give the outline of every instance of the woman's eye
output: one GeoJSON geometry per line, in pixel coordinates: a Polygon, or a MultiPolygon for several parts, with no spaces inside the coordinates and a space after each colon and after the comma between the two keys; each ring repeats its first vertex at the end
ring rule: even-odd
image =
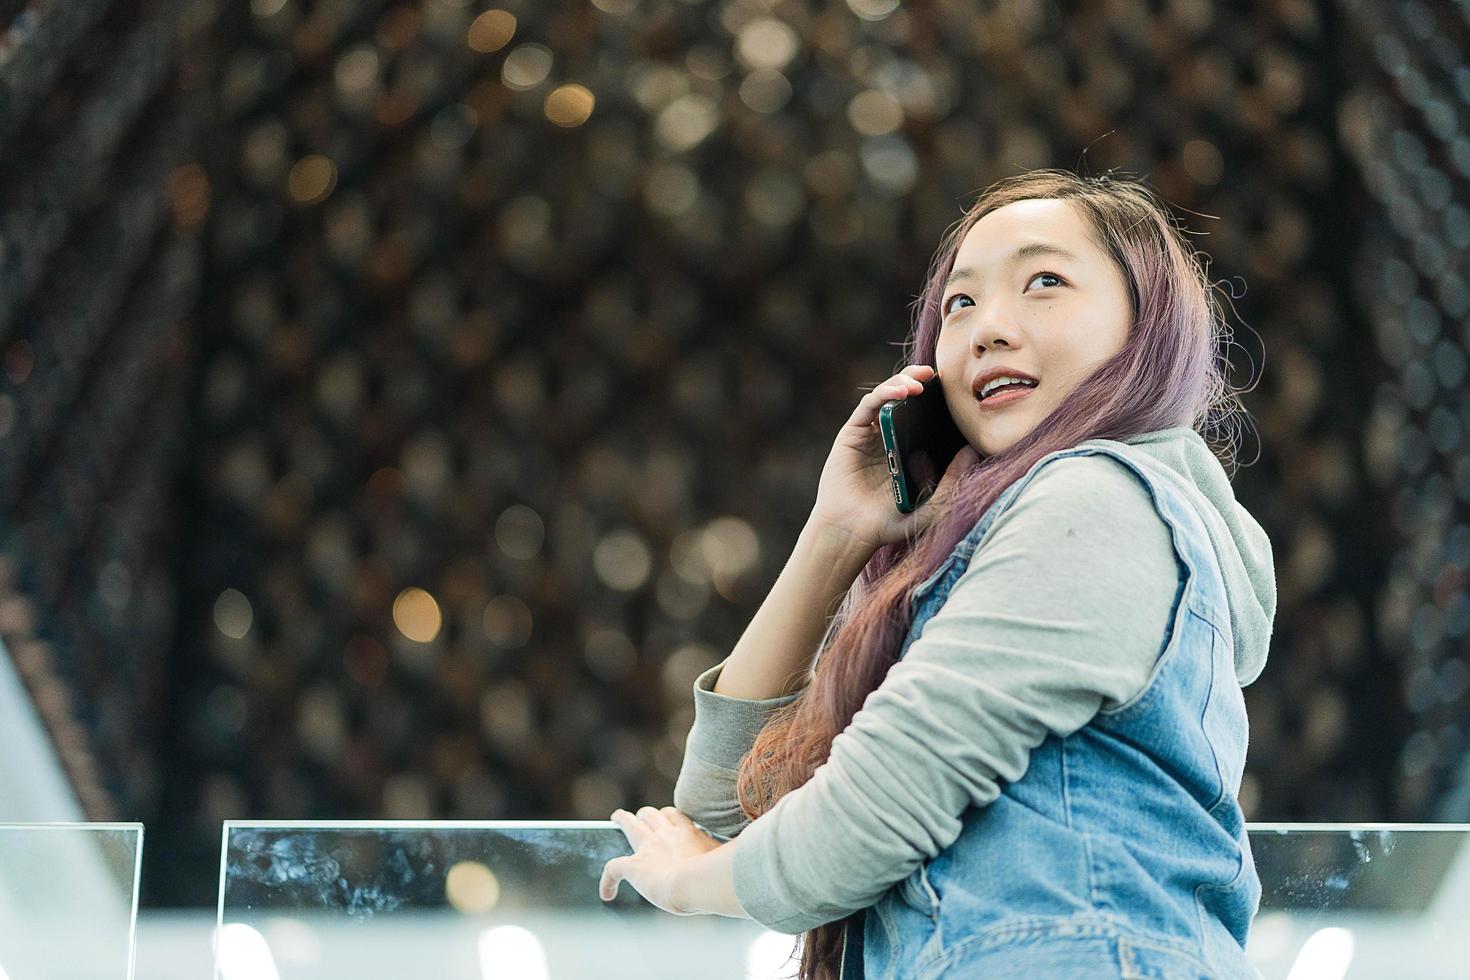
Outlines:
{"type": "MultiPolygon", "coordinates": [[[[945,303],[942,309],[943,315],[947,317],[952,311],[952,305],[955,300],[960,299],[965,299],[974,302],[965,294],[953,294],[945,303]]],[[[1056,284],[1060,284],[1064,282],[1061,277],[1053,273],[1043,271],[1035,274],[1028,281],[1028,285],[1037,279],[1045,277],[1056,280],[1056,284]]]]}

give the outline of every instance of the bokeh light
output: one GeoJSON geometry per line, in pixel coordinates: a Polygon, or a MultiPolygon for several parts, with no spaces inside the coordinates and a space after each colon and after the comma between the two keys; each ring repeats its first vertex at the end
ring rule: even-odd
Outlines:
{"type": "Polygon", "coordinates": [[[442,617],[438,603],[431,594],[421,588],[409,587],[400,592],[393,602],[392,614],[394,624],[405,637],[418,643],[430,643],[438,636],[442,623],[442,617]]]}

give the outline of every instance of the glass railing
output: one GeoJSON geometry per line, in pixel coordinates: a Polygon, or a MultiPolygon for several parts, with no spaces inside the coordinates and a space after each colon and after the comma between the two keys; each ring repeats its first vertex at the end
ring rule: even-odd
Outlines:
{"type": "Polygon", "coordinates": [[[141,824],[88,824],[84,823],[0,824],[0,980],[132,980],[143,828],[141,824]]]}
{"type": "Polygon", "coordinates": [[[785,962],[796,937],[775,935],[752,921],[713,916],[671,916],[648,904],[625,882],[614,901],[601,901],[596,882],[606,861],[631,852],[621,831],[609,821],[507,822],[226,823],[224,832],[215,975],[222,980],[299,980],[350,977],[431,977],[453,980],[572,978],[687,980],[695,963],[704,977],[760,975],[760,965],[785,962]]]}
{"type": "Polygon", "coordinates": [[[1249,824],[1253,854],[1262,884],[1262,899],[1246,950],[1265,978],[1393,978],[1435,980],[1470,976],[1470,824],[1266,824],[1249,824]]]}
{"type": "MultiPolygon", "coordinates": [[[[649,905],[625,882],[612,903],[599,900],[596,885],[605,862],[630,850],[620,829],[607,821],[487,822],[227,823],[224,830],[216,975],[221,980],[308,980],[331,977],[435,976],[449,980],[580,978],[792,977],[797,937],[773,933],[750,921],[716,916],[671,916],[649,905]]],[[[1246,953],[1267,980],[1294,978],[1464,977],[1470,963],[1470,825],[1367,825],[1251,824],[1250,832],[1263,895],[1246,953]]]]}

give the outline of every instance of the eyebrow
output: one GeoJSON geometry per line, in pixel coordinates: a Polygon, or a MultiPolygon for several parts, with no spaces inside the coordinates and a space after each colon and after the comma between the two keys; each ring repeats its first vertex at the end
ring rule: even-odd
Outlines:
{"type": "MultiPolygon", "coordinates": [[[[1033,242],[1021,246],[1014,251],[1007,261],[1007,265],[1013,265],[1025,259],[1045,255],[1050,255],[1069,260],[1078,261],[1080,257],[1058,245],[1042,242],[1033,242]]],[[[959,279],[975,276],[974,269],[963,267],[953,270],[946,278],[943,285],[946,290],[959,279]]]]}

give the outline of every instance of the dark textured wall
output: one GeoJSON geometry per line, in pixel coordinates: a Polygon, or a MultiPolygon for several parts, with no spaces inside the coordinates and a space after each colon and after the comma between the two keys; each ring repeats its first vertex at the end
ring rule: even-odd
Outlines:
{"type": "Polygon", "coordinates": [[[113,193],[24,197],[40,170],[11,167],[3,192],[67,223],[15,264],[0,267],[6,441],[26,451],[5,459],[7,596],[27,604],[46,682],[66,692],[94,754],[97,807],[149,820],[147,900],[211,901],[221,819],[236,817],[605,817],[614,807],[668,801],[691,715],[689,682],[733,645],[790,551],[836,429],[864,388],[891,373],[934,245],[976,192],[995,179],[1038,166],[1147,178],[1190,229],[1235,331],[1227,355],[1254,421],[1239,445],[1238,495],[1273,536],[1280,594],[1271,664],[1246,692],[1253,728],[1243,804],[1253,820],[1470,819],[1454,777],[1466,727],[1470,467],[1465,462],[1467,92],[1464,19],[1431,5],[1288,2],[1248,11],[1217,4],[723,3],[341,3],[253,0],[183,19],[167,5],[104,9],[69,42],[67,65],[0,136],[42,160],[103,85],[150,12],[173,21],[170,78],[92,165],[113,193]],[[95,333],[139,349],[129,396],[101,394],[118,361],[90,354],[95,383],[46,403],[35,380],[71,377],[39,347],[41,309],[111,276],[137,297],[95,333]],[[59,440],[97,439],[85,399],[144,435],[113,452],[108,486],[67,475],[59,440]],[[125,590],[105,535],[78,529],[106,502],[137,499],[115,519],[133,542],[125,590]],[[104,238],[124,192],[154,176],[157,233],[135,220],[104,238]],[[68,534],[71,573],[47,558],[68,534]]]}
{"type": "Polygon", "coordinates": [[[199,233],[207,213],[207,177],[197,163],[198,110],[207,93],[191,86],[179,58],[198,42],[200,23],[179,2],[38,1],[0,5],[0,455],[0,634],[17,662],[87,813],[93,819],[154,817],[161,806],[160,758],[172,736],[164,730],[171,690],[165,671],[176,628],[176,525],[170,520],[175,481],[184,459],[197,334],[194,310],[203,269],[199,233]]]}

